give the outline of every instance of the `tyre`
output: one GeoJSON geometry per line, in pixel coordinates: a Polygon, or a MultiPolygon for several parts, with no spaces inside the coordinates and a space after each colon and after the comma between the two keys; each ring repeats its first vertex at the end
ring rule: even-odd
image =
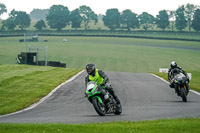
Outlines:
{"type": "Polygon", "coordinates": [[[120,103],[117,107],[116,105],[116,109],[114,113],[116,115],[120,115],[122,112],[122,107],[120,103]]]}
{"type": "Polygon", "coordinates": [[[100,103],[98,99],[97,98],[93,98],[95,99],[92,99],[92,103],[94,107],[94,108],[96,111],[100,116],[104,116],[106,113],[106,111],[104,103],[100,103]]]}
{"type": "Polygon", "coordinates": [[[187,99],[186,90],[183,86],[180,91],[182,99],[182,101],[187,102],[187,99]]]}

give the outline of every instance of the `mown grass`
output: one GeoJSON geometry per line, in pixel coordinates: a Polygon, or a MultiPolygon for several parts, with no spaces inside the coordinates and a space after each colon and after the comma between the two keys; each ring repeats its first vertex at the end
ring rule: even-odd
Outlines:
{"type": "Polygon", "coordinates": [[[200,54],[199,50],[192,50],[173,48],[174,47],[185,47],[200,48],[199,42],[174,41],[143,39],[126,38],[102,37],[49,37],[43,36],[39,38],[40,42],[34,43],[22,43],[18,42],[19,39],[24,37],[16,37],[8,38],[10,37],[0,38],[0,64],[14,64],[16,56],[22,51],[26,51],[27,45],[38,46],[43,47],[48,45],[48,60],[59,61],[67,63],[67,67],[74,68],[84,69],[86,64],[89,62],[94,62],[97,66],[97,67],[105,70],[114,71],[142,72],[157,72],[160,67],[169,67],[169,65],[172,60],[176,60],[178,64],[187,70],[195,70],[200,68],[200,54]],[[63,38],[67,38],[70,42],[62,42],[63,38]],[[43,42],[43,40],[48,40],[48,42],[43,42]]]}
{"type": "Polygon", "coordinates": [[[97,133],[175,133],[179,132],[186,133],[199,133],[200,131],[200,119],[172,119],[170,120],[165,119],[161,120],[146,121],[134,122],[119,122],[103,123],[83,124],[0,124],[0,132],[5,133],[14,133],[12,132],[19,133],[49,133],[90,133],[88,132],[97,133]]]}
{"type": "Polygon", "coordinates": [[[9,113],[14,112],[27,107],[36,102],[40,99],[45,96],[52,90],[57,86],[71,77],[81,70],[75,69],[66,69],[62,68],[44,67],[35,66],[21,65],[0,65],[0,115],[1,115],[9,113]]]}

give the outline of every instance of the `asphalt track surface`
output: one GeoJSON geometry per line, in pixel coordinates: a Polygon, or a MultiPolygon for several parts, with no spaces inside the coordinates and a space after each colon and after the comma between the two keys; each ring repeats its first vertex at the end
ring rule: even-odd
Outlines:
{"type": "Polygon", "coordinates": [[[72,81],[62,86],[49,97],[44,101],[32,109],[11,115],[0,117],[0,123],[96,123],[101,122],[124,121],[134,121],[149,120],[169,118],[186,118],[190,117],[195,118],[200,118],[200,95],[190,92],[188,96],[188,102],[182,102],[181,98],[175,94],[173,89],[169,88],[168,84],[156,77],[150,74],[144,73],[137,73],[115,72],[106,72],[110,79],[110,83],[111,83],[122,104],[123,110],[122,114],[117,116],[111,114],[104,116],[98,116],[93,107],[85,97],[84,99],[84,90],[85,86],[84,83],[85,71],[72,81]]]}

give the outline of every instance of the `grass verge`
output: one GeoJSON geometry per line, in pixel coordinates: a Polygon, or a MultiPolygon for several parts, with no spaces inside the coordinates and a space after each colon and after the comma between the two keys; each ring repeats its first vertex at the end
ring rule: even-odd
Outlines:
{"type": "Polygon", "coordinates": [[[46,95],[57,86],[71,77],[80,71],[79,69],[69,69],[63,68],[45,67],[33,66],[23,65],[0,65],[0,115],[6,114],[9,113],[14,112],[27,107],[36,102],[46,95]]]}
{"type": "Polygon", "coordinates": [[[105,123],[85,124],[0,124],[0,132],[5,133],[14,133],[12,132],[19,133],[51,133],[49,132],[58,133],[86,133],[90,132],[95,133],[175,133],[179,132],[186,133],[199,133],[200,131],[200,119],[164,119],[160,120],[147,121],[133,122],[117,122],[105,123]]]}

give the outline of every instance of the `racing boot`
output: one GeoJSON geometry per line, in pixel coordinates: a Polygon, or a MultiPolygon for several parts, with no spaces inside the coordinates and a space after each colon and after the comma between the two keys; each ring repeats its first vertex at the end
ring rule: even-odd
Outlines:
{"type": "Polygon", "coordinates": [[[170,82],[169,86],[170,88],[174,88],[174,83],[172,82],[170,82]]]}
{"type": "Polygon", "coordinates": [[[120,108],[121,104],[120,105],[120,101],[117,96],[116,96],[112,87],[110,84],[106,84],[106,88],[105,89],[112,95],[115,100],[117,105],[115,106],[118,108],[120,108]]]}
{"type": "Polygon", "coordinates": [[[175,89],[175,93],[177,93],[177,96],[180,96],[180,92],[178,90],[177,86],[173,89],[175,89]]]}
{"type": "Polygon", "coordinates": [[[113,95],[113,98],[116,100],[117,104],[120,104],[120,101],[116,95],[113,95]]]}
{"type": "Polygon", "coordinates": [[[115,100],[116,100],[117,104],[120,104],[120,100],[118,98],[115,94],[113,90],[113,88],[107,88],[107,89],[111,95],[112,95],[115,100]]]}

